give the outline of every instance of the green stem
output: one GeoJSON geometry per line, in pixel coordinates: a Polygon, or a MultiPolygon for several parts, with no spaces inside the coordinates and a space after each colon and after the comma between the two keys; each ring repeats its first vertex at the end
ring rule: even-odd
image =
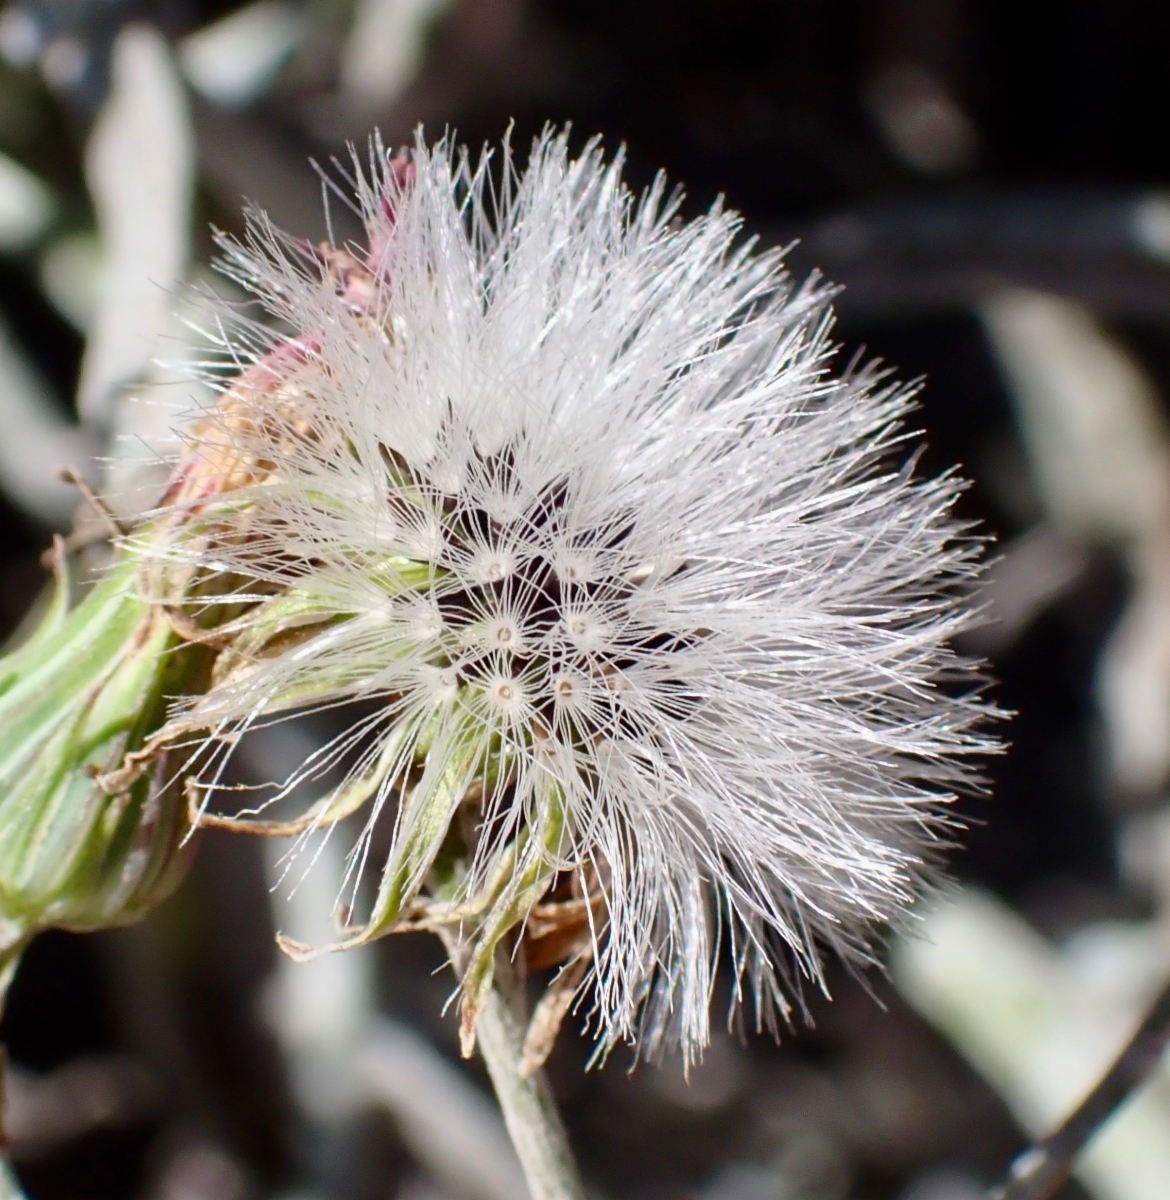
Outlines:
{"type": "Polygon", "coordinates": [[[524,1078],[519,1071],[526,1027],[497,982],[491,989],[479,1010],[476,1028],[477,1042],[492,1081],[508,1130],[528,1183],[531,1200],[584,1200],[585,1194],[551,1090],[542,1070],[524,1078]]]}

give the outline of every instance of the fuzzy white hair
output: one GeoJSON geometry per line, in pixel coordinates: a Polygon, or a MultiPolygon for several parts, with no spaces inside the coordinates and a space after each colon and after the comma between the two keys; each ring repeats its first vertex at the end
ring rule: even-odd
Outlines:
{"type": "MultiPolygon", "coordinates": [[[[870,366],[832,375],[830,290],[816,281],[794,288],[776,251],[758,252],[722,206],[683,222],[662,178],[636,199],[594,139],[573,159],[565,135],[545,132],[521,173],[508,145],[474,163],[445,139],[392,159],[375,146],[371,170],[352,179],[370,245],[344,252],[352,272],[252,215],[245,243],[227,242],[228,268],[292,334],[240,323],[224,342],[257,391],[275,398],[263,420],[213,414],[191,438],[194,451],[228,442],[263,474],[202,507],[210,533],[184,550],[201,568],[239,581],[251,607],[221,680],[182,717],[226,740],[255,723],[307,707],[372,700],[315,765],[349,752],[372,806],[352,858],[354,880],[368,863],[380,814],[394,822],[384,880],[395,878],[394,914],[424,887],[459,805],[476,796],[474,849],[460,894],[487,888],[501,864],[536,846],[546,871],[528,906],[556,872],[576,875],[604,894],[591,922],[593,1020],[603,1049],[627,1038],[647,1055],[675,1044],[692,1060],[708,1040],[708,1007],[721,952],[734,964],[734,1001],[753,1001],[758,1025],[787,1017],[802,977],[823,984],[822,949],[867,962],[874,926],[897,920],[932,874],[948,828],[944,808],[994,741],[979,730],[988,713],[975,673],[947,644],[972,619],[968,598],[981,546],[950,515],[961,480],[917,478],[906,456],[912,392],[870,366]]],[[[357,941],[390,926],[375,915],[357,941]]]]}

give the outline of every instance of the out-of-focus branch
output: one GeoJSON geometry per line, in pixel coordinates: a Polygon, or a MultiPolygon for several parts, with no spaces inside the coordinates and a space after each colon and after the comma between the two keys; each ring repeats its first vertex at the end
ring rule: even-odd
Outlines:
{"type": "MultiPolygon", "coordinates": [[[[1032,1138],[1041,1139],[1091,1090],[1125,1044],[1151,997],[1162,988],[1170,965],[1170,944],[1161,923],[1101,923],[1073,936],[1058,949],[997,899],[967,886],[947,900],[923,908],[916,936],[897,943],[891,963],[895,983],[906,999],[956,1046],[1001,1097],[1021,1126],[1032,1138]]],[[[1170,1169],[1170,1145],[1165,1136],[1170,1105],[1167,1076],[1159,1070],[1087,1147],[1073,1165],[1077,1180],[1098,1200],[1164,1200],[1170,1169]]]]}
{"type": "Polygon", "coordinates": [[[835,305],[844,318],[887,319],[950,311],[969,311],[990,295],[1009,287],[1035,289],[1074,299],[1108,315],[1138,317],[1163,324],[1170,310],[1170,205],[1165,194],[1142,192],[1091,193],[1062,190],[1046,193],[971,193],[945,198],[886,203],[841,211],[812,224],[776,226],[767,232],[779,244],[798,242],[788,259],[797,276],[815,267],[844,288],[835,305]]]}
{"type": "Polygon", "coordinates": [[[1058,1129],[1016,1160],[1007,1181],[989,1194],[989,1200],[1050,1200],[1070,1177],[1075,1158],[1099,1130],[1144,1082],[1160,1061],[1170,1041],[1170,987],[1169,983],[1152,1006],[1128,1045],[1085,1099],[1058,1129]]]}

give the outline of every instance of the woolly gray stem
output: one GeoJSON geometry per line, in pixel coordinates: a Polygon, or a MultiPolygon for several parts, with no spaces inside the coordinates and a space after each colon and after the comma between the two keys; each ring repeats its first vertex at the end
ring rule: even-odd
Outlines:
{"type": "Polygon", "coordinates": [[[1104,1076],[1079,1106],[1056,1131],[1019,1157],[1013,1164],[1007,1181],[989,1193],[988,1200],[1051,1200],[1070,1177],[1075,1159],[1085,1146],[1157,1066],[1170,1042],[1170,986],[1169,982],[1149,1011],[1131,1040],[1104,1076]]]}
{"type": "Polygon", "coordinates": [[[558,1110],[543,1070],[524,1078],[520,1073],[526,1027],[514,1008],[514,995],[505,995],[506,983],[496,982],[479,1012],[476,1027],[477,1043],[488,1070],[510,1136],[527,1180],[532,1200],[584,1200],[585,1194],[558,1110]]]}

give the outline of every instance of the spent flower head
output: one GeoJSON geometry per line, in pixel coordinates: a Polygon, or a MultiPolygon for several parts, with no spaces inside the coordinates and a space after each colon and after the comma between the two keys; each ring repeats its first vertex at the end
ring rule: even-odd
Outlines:
{"type": "Polygon", "coordinates": [[[225,821],[307,836],[361,810],[340,947],[406,927],[444,927],[461,971],[468,1039],[499,947],[524,947],[529,967],[568,963],[569,994],[582,981],[603,1049],[628,1038],[645,1054],[675,1043],[692,1059],[705,1043],[717,962],[726,951],[741,999],[770,1027],[789,1012],[801,977],[822,982],[822,949],[867,962],[873,926],[899,919],[936,864],[946,805],[991,741],[973,672],[947,646],[965,624],[979,548],[950,515],[960,481],[915,477],[904,424],[913,394],[871,366],[833,375],[829,288],[790,283],[778,251],[759,252],[721,205],[687,222],[661,178],[636,198],[594,140],[574,159],[565,135],[544,134],[521,173],[508,145],[475,163],[446,138],[392,158],[378,146],[352,181],[369,245],[317,248],[280,233],[254,211],[245,242],[225,241],[227,267],[284,331],[227,312],[220,347],[239,374],[189,435],[188,461],[223,462],[233,485],[190,506],[165,552],[250,607],[229,627],[212,686],[172,723],[169,738],[200,734],[220,764],[243,730],[296,712],[364,700],[351,721],[277,795],[336,761],[348,763],[347,781],[293,821],[268,821],[260,806],[225,821]],[[359,886],[376,871],[376,896],[359,886]]]}

